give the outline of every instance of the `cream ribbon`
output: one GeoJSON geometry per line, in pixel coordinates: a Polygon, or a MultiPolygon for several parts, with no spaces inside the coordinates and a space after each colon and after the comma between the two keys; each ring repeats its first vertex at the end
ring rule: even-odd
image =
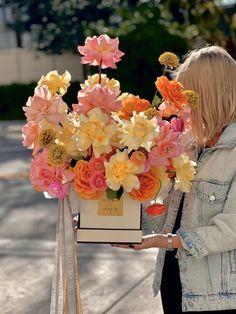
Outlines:
{"type": "Polygon", "coordinates": [[[60,201],[59,200],[58,215],[56,241],[56,245],[54,259],[54,271],[52,283],[51,301],[50,314],[83,314],[80,297],[80,291],[78,274],[76,250],[76,233],[72,225],[72,211],[69,197],[67,197],[60,201]]]}

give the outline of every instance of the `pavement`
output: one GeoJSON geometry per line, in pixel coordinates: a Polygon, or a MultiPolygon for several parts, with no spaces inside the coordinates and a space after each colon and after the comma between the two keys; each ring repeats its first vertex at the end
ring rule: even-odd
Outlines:
{"type": "MultiPolygon", "coordinates": [[[[53,256],[54,252],[57,212],[57,200],[46,200],[42,194],[34,191],[27,177],[32,152],[22,147],[21,130],[24,123],[20,121],[10,122],[0,121],[0,314],[49,314],[50,303],[51,281],[53,269],[53,256]]],[[[160,297],[153,298],[152,288],[151,288],[157,250],[153,249],[137,252],[115,248],[105,244],[78,244],[77,249],[82,304],[84,314],[163,314],[160,297]]]]}

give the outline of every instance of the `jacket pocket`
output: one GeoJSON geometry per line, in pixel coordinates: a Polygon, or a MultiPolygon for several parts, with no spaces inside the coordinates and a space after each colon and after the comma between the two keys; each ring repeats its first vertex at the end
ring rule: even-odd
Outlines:
{"type": "Polygon", "coordinates": [[[209,203],[210,204],[225,202],[230,185],[230,181],[222,181],[210,178],[208,179],[200,180],[196,180],[195,189],[195,193],[197,197],[209,203]]]}
{"type": "Polygon", "coordinates": [[[230,186],[230,181],[221,181],[211,178],[196,180],[194,187],[194,192],[196,196],[196,199],[198,211],[197,220],[199,225],[203,226],[208,224],[211,219],[216,215],[222,212],[227,196],[230,186]]]}
{"type": "Polygon", "coordinates": [[[228,252],[229,256],[230,268],[230,273],[232,274],[236,274],[236,250],[232,250],[228,252]]]}

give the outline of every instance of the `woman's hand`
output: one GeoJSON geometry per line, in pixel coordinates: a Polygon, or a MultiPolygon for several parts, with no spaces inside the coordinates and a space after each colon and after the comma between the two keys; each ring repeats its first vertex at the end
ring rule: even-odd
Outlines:
{"type": "Polygon", "coordinates": [[[111,244],[112,246],[120,248],[137,250],[150,249],[148,248],[159,247],[157,246],[158,242],[158,236],[160,236],[156,234],[152,235],[154,234],[150,235],[144,236],[142,238],[142,242],[139,244],[111,244]]]}
{"type": "MultiPolygon", "coordinates": [[[[150,235],[144,236],[143,235],[141,244],[112,244],[112,246],[127,249],[140,250],[152,248],[162,248],[167,249],[168,247],[168,243],[166,235],[160,234],[152,234],[150,235]]],[[[172,248],[178,248],[182,249],[183,247],[177,234],[173,234],[172,237],[172,248]]]]}

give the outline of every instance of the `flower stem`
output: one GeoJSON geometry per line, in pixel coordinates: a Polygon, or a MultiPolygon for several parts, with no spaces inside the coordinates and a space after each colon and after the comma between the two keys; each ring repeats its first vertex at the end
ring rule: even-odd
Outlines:
{"type": "Polygon", "coordinates": [[[102,73],[101,64],[102,66],[102,61],[100,61],[99,68],[99,84],[101,84],[102,76],[101,78],[102,73]]]}

